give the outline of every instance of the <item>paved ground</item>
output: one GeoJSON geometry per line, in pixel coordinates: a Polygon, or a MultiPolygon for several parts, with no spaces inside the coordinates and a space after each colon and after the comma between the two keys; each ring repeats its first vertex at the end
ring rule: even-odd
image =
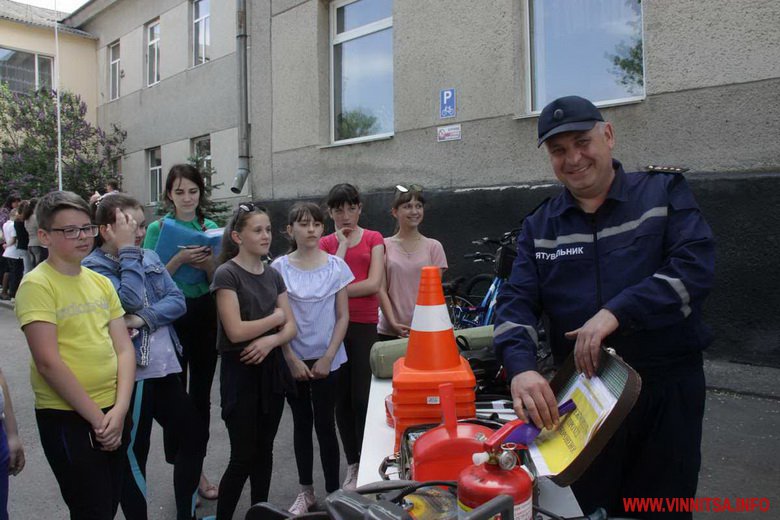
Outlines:
{"type": "MultiPolygon", "coordinates": [[[[767,497],[771,500],[770,513],[739,513],[739,519],[767,519],[780,517],[780,449],[778,445],[780,426],[780,370],[710,361],[706,366],[708,385],[703,447],[703,466],[700,474],[699,497],[714,497],[734,499],[738,497],[767,497]]],[[[13,314],[6,306],[0,306],[0,364],[10,385],[26,450],[27,466],[20,476],[11,479],[10,519],[65,519],[67,514],[56,483],[41,450],[34,419],[32,398],[28,376],[29,353],[13,314]]],[[[274,477],[271,490],[271,502],[287,507],[293,502],[298,490],[292,445],[292,424],[290,414],[287,409],[276,440],[274,477]]],[[[150,518],[164,520],[176,518],[173,506],[172,468],[165,463],[162,455],[160,430],[155,425],[148,471],[148,481],[154,484],[150,490],[150,518]]],[[[219,479],[228,459],[229,444],[217,403],[213,408],[210,445],[205,465],[207,474],[215,481],[219,479]]],[[[235,518],[242,518],[248,504],[248,484],[235,518]]],[[[318,460],[315,464],[315,484],[322,493],[323,481],[318,460]]],[[[199,509],[199,515],[214,514],[215,503],[207,502],[199,509]]],[[[218,383],[214,383],[213,402],[218,403],[218,383]]],[[[695,518],[704,518],[710,515],[696,514],[695,518]]],[[[735,515],[726,513],[722,518],[730,518],[735,515]]]]}

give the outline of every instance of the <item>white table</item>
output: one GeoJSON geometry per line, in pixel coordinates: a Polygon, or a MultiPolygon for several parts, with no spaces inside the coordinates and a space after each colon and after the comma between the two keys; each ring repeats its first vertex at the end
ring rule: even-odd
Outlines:
{"type": "MultiPolygon", "coordinates": [[[[394,429],[388,426],[385,419],[385,397],[392,393],[392,381],[388,379],[380,379],[373,377],[371,385],[357,486],[361,486],[380,480],[378,470],[385,457],[392,454],[395,440],[394,429]]],[[[538,482],[539,492],[539,505],[543,508],[566,517],[579,516],[583,514],[572,492],[569,487],[561,488],[547,478],[541,477],[538,482]]]]}

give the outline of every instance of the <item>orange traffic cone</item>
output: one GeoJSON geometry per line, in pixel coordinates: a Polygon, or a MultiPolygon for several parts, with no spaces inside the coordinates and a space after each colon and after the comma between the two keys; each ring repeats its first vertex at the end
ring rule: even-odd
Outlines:
{"type": "Polygon", "coordinates": [[[461,362],[459,353],[456,343],[452,324],[446,306],[441,281],[440,268],[432,266],[427,266],[422,268],[418,297],[412,320],[405,361],[406,367],[419,370],[437,370],[448,369],[459,366],[461,362]]]}
{"type": "Polygon", "coordinates": [[[453,328],[446,308],[438,266],[423,267],[417,302],[412,321],[406,356],[396,360],[393,366],[393,393],[391,399],[393,422],[396,434],[395,451],[399,450],[402,433],[413,425],[441,422],[439,384],[450,382],[453,386],[455,409],[458,418],[473,417],[475,413],[475,377],[468,362],[460,356],[455,340],[453,328]]]}

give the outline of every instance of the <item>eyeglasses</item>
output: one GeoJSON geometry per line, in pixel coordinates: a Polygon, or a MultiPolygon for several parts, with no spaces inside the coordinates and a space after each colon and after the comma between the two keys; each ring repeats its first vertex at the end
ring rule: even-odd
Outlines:
{"type": "Polygon", "coordinates": [[[67,239],[78,239],[82,232],[86,238],[93,238],[98,235],[99,227],[96,225],[87,225],[89,226],[79,227],[51,228],[51,231],[57,231],[62,232],[64,237],[67,239]]]}
{"type": "Polygon", "coordinates": [[[413,192],[423,193],[423,187],[418,184],[411,184],[407,187],[400,184],[396,185],[396,190],[402,193],[413,192]]]}

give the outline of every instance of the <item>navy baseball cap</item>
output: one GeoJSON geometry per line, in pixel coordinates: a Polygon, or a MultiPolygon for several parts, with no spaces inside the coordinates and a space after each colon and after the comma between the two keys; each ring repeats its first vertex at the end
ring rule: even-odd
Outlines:
{"type": "Polygon", "coordinates": [[[538,147],[549,138],[560,133],[574,131],[586,131],[592,129],[598,121],[604,121],[603,117],[597,107],[587,99],[577,96],[565,96],[557,99],[545,106],[540,115],[538,122],[538,147]]]}

